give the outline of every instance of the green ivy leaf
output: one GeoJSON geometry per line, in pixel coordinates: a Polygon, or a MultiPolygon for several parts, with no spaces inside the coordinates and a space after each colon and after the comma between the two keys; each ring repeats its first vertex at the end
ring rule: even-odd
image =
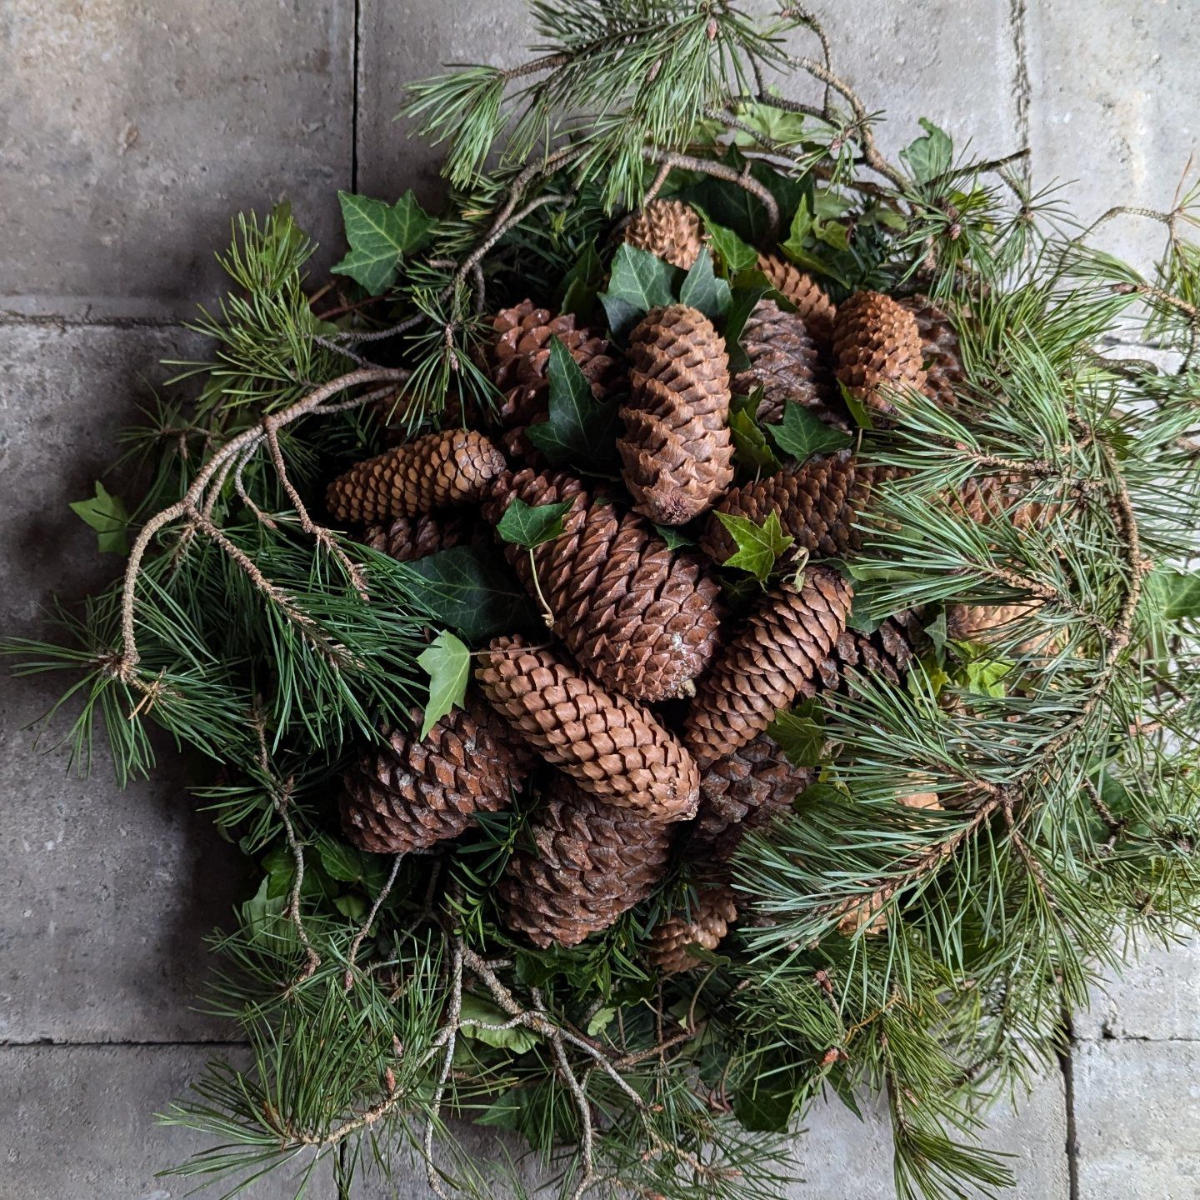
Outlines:
{"type": "Polygon", "coordinates": [[[863,402],[856,397],[844,383],[839,380],[839,387],[842,398],[856,424],[859,428],[868,429],[874,429],[874,423],[871,412],[863,402]]]}
{"type": "Polygon", "coordinates": [[[1150,585],[1160,598],[1164,619],[1177,620],[1200,617],[1200,574],[1187,574],[1174,569],[1158,568],[1150,575],[1150,585]]]}
{"type": "Polygon", "coordinates": [[[791,710],[779,710],[766,731],[767,735],[779,745],[790,763],[798,767],[815,767],[820,765],[825,739],[825,731],[814,701],[804,701],[791,710]]]}
{"type": "Polygon", "coordinates": [[[506,564],[495,552],[483,547],[460,546],[405,564],[408,589],[413,601],[434,620],[450,627],[469,640],[478,641],[519,628],[531,628],[535,622],[528,597],[506,564]]]}
{"type": "Polygon", "coordinates": [[[99,480],[95,484],[95,495],[92,499],[70,503],[71,510],[96,532],[98,549],[102,553],[110,553],[126,557],[129,552],[127,534],[129,515],[122,497],[108,493],[99,480]]]}
{"type": "Polygon", "coordinates": [[[613,260],[608,290],[598,295],[609,319],[610,327],[617,332],[624,332],[653,307],[672,305],[675,299],[675,283],[680,273],[677,268],[648,252],[623,243],[617,250],[613,260]]]}
{"type": "Polygon", "coordinates": [[[444,631],[417,657],[417,662],[429,675],[429,695],[420,736],[423,740],[437,720],[464,704],[471,668],[471,657],[468,648],[451,633],[444,631]]]}
{"type": "MultiPolygon", "coordinates": [[[[461,1030],[464,1035],[493,1047],[508,1050],[516,1054],[522,1054],[534,1048],[539,1042],[538,1035],[526,1027],[519,1025],[505,1029],[491,1029],[465,1023],[461,1030]]],[[[503,1025],[510,1019],[509,1015],[492,1002],[474,993],[463,993],[461,1015],[464,1021],[481,1021],[488,1025],[503,1025]]]]}
{"type": "Polygon", "coordinates": [[[423,248],[431,239],[437,220],[422,210],[411,189],[392,206],[383,201],[342,191],[338,193],[350,252],[338,264],[331,268],[333,272],[349,276],[361,285],[372,295],[382,294],[394,283],[402,257],[423,248]]]}
{"type": "Polygon", "coordinates": [[[360,923],[368,911],[367,901],[357,893],[347,893],[333,898],[332,902],[337,911],[351,920],[360,923]]]}
{"type": "Polygon", "coordinates": [[[942,662],[946,645],[949,637],[946,614],[943,610],[934,620],[924,627],[924,632],[932,644],[937,661],[942,662]]]}
{"type": "Polygon", "coordinates": [[[275,935],[278,923],[282,921],[283,914],[288,904],[287,893],[272,895],[272,876],[266,876],[262,881],[254,896],[240,905],[241,925],[251,941],[257,940],[260,936],[275,935]]]}
{"type": "Polygon", "coordinates": [[[848,627],[867,636],[874,633],[882,623],[882,618],[876,614],[869,600],[860,593],[856,593],[853,598],[851,612],[847,622],[848,627]]]}
{"type": "Polygon", "coordinates": [[[977,648],[970,643],[955,641],[954,646],[967,659],[954,674],[954,680],[969,693],[999,698],[1005,696],[1007,690],[1005,681],[1016,665],[1010,660],[993,656],[987,648],[977,648]]]}
{"type": "Polygon", "coordinates": [[[779,471],[781,464],[772,451],[755,415],[762,395],[762,388],[756,388],[748,397],[736,396],[732,398],[728,423],[738,465],[753,473],[761,470],[769,474],[779,471]]]}
{"type": "Polygon", "coordinates": [[[814,218],[807,196],[803,196],[793,216],[787,239],[780,244],[780,248],[789,258],[793,258],[798,254],[806,254],[805,244],[812,231],[814,218]]]}
{"type": "Polygon", "coordinates": [[[701,252],[686,276],[680,290],[680,302],[700,311],[711,320],[718,321],[728,313],[731,305],[731,291],[729,283],[714,274],[712,256],[706,247],[701,252]]]}
{"type": "Polygon", "coordinates": [[[594,471],[608,465],[615,451],[615,426],[618,405],[614,400],[606,404],[596,400],[588,380],[563,343],[556,337],[551,339],[548,369],[549,389],[549,420],[527,426],[526,437],[554,465],[574,463],[594,471]]]}
{"type": "Polygon", "coordinates": [[[341,882],[359,882],[363,877],[363,865],[361,852],[326,835],[320,835],[316,844],[322,867],[329,876],[341,882]]]}
{"type": "Polygon", "coordinates": [[[953,163],[953,144],[951,138],[942,130],[926,118],[921,118],[918,123],[926,135],[918,138],[899,154],[906,163],[917,183],[925,183],[949,171],[953,163]]]}
{"type": "Polygon", "coordinates": [[[750,367],[750,361],[741,344],[741,337],[747,320],[761,299],[772,290],[764,275],[758,270],[742,271],[733,282],[731,293],[731,301],[723,330],[731,373],[735,374],[750,367]]]}
{"type": "Polygon", "coordinates": [[[573,500],[536,506],[532,506],[514,496],[495,529],[498,535],[504,541],[530,549],[560,536],[563,531],[563,518],[573,505],[573,500]]]}
{"type": "Polygon", "coordinates": [[[696,544],[694,539],[683,534],[676,528],[654,524],[654,529],[666,544],[668,549],[673,551],[677,549],[693,546],[696,544]]]}
{"type": "Polygon", "coordinates": [[[591,316],[599,290],[604,280],[604,266],[593,241],[588,243],[579,259],[564,277],[560,286],[561,293],[557,305],[560,312],[573,314],[582,321],[587,321],[591,316]]]}
{"type": "Polygon", "coordinates": [[[697,209],[703,220],[710,244],[727,278],[742,270],[753,267],[757,261],[757,251],[749,245],[733,230],[714,221],[701,209],[697,209]]]}
{"type": "Polygon", "coordinates": [[[586,1033],[591,1037],[597,1037],[603,1032],[616,1016],[617,1011],[616,1007],[602,1007],[595,1012],[589,1020],[586,1026],[586,1033]]]}
{"type": "Polygon", "coordinates": [[[831,452],[848,447],[853,440],[849,434],[828,425],[800,403],[790,402],[784,406],[783,418],[779,424],[768,426],[768,430],[780,451],[802,462],[815,453],[831,452]]]}
{"type": "Polygon", "coordinates": [[[738,550],[724,562],[724,566],[743,570],[752,575],[761,583],[766,581],[780,555],[794,542],[794,538],[783,531],[778,514],[772,511],[760,525],[747,518],[732,514],[717,512],[718,519],[737,544],[738,550]]]}

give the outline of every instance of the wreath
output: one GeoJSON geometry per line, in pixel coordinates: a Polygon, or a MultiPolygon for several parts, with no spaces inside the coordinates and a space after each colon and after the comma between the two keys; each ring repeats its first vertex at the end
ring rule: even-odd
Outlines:
{"type": "Polygon", "coordinates": [[[341,193],[348,253],[325,282],[305,272],[315,247],[287,207],[235,219],[226,300],[196,323],[214,349],[124,442],[148,481],[133,511],[103,489],[78,509],[127,569],[54,644],[15,644],[24,671],[70,670],[74,760],[85,764],[98,719],[122,780],[154,769],[154,725],[210,762],[195,791],[230,843],[260,865],[262,884],[212,944],[223,960],[212,998],[251,1044],[248,1065],[217,1061],[163,1120],[209,1133],[216,1145],[174,1170],[230,1187],[289,1164],[299,1187],[328,1159],[346,1195],[356,1175],[417,1156],[438,1196],[524,1194],[520,1159],[478,1160],[457,1120],[513,1132],[560,1195],[763,1198],[783,1194],[794,1154],[787,1135],[819,1096],[877,1094],[890,1116],[900,1197],[990,1195],[1010,1181],[1003,1157],[975,1144],[986,1104],[1054,1062],[1096,972],[1131,932],[1165,940],[1198,917],[1196,579],[1185,568],[1196,551],[1200,290],[1193,193],[1164,214],[1114,208],[1086,231],[1072,225],[1055,193],[1031,190],[1025,153],[973,162],[932,122],[894,161],[876,145],[874,116],[841,76],[819,22],[795,6],[763,18],[708,0],[535,5],[543,46],[519,68],[464,67],[411,87],[406,109],[447,152],[445,212],[341,193]],[[1097,226],[1130,215],[1163,223],[1167,249],[1152,280],[1092,246],[1097,226]],[[771,81],[784,74],[815,85],[815,102],[785,98],[771,81]]]}

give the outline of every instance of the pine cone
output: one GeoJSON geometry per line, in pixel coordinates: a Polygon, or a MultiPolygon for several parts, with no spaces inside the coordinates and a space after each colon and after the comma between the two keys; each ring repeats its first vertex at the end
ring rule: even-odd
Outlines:
{"type": "Polygon", "coordinates": [[[549,391],[548,369],[551,337],[556,337],[564,344],[589,381],[596,397],[602,397],[612,377],[619,373],[620,367],[607,340],[586,329],[576,328],[574,314],[555,315],[525,299],[519,305],[502,311],[493,318],[494,339],[490,352],[490,366],[493,381],[505,396],[497,415],[505,428],[529,424],[547,412],[549,391]]]}
{"type": "Polygon", "coordinates": [[[505,469],[504,455],[488,438],[474,431],[453,429],[427,435],[360,463],[331,483],[327,493],[327,506],[338,520],[372,522],[399,517],[412,517],[441,506],[478,501],[485,495],[493,479],[505,469]]]}
{"type": "Polygon", "coordinates": [[[701,548],[717,563],[724,563],[738,547],[717,516],[717,512],[741,516],[759,524],[775,511],[785,532],[795,538],[795,546],[815,556],[838,557],[861,548],[863,534],[855,525],[867,509],[875,486],[897,476],[895,468],[863,466],[849,449],[832,456],[814,455],[801,464],[785,468],[775,474],[730,490],[709,518],[700,541],[701,548]]]}
{"type": "Polygon", "coordinates": [[[375,525],[368,528],[363,537],[363,542],[378,552],[384,553],[401,562],[410,562],[470,542],[474,535],[474,527],[460,516],[435,517],[426,513],[415,518],[399,517],[387,525],[375,525]]]}
{"type": "Polygon", "coordinates": [[[680,973],[704,964],[687,949],[692,945],[698,945],[710,952],[715,951],[738,916],[734,892],[726,884],[700,889],[689,914],[679,913],[665,919],[652,931],[649,952],[650,961],[663,974],[680,973]]]}
{"type": "Polygon", "coordinates": [[[704,314],[681,304],[651,311],[630,336],[630,357],[633,365],[630,404],[620,410],[625,432],[616,442],[624,464],[623,477],[633,497],[636,511],[661,524],[679,526],[705,510],[732,483],[732,443],[728,428],[730,384],[724,340],[704,314]]]}
{"type": "Polygon", "coordinates": [[[808,569],[799,590],[790,583],[781,584],[768,593],[739,634],[728,644],[702,683],[686,718],[684,743],[703,768],[750,742],[771,723],[777,710],[790,705],[817,673],[845,627],[853,592],[842,576],[824,567],[808,569]]]}
{"type": "Polygon", "coordinates": [[[700,255],[704,242],[700,218],[690,206],[678,200],[653,200],[632,218],[625,228],[624,239],[626,243],[652,254],[685,270],[690,269],[700,255]]]}
{"type": "Polygon", "coordinates": [[[503,903],[505,925],[524,934],[538,947],[576,945],[590,934],[609,926],[623,913],[650,895],[665,870],[673,827],[649,819],[638,811],[616,808],[587,793],[560,775],[550,784],[550,793],[532,816],[528,829],[533,846],[517,845],[497,890],[503,903]]]}
{"type": "Polygon", "coordinates": [[[915,317],[922,343],[922,354],[926,372],[926,393],[944,408],[954,408],[957,402],[955,390],[962,387],[965,381],[960,352],[959,339],[946,313],[924,295],[916,295],[900,302],[915,317]]]}
{"type": "Polygon", "coordinates": [[[693,815],[699,794],[699,771],[690,754],[648,712],[579,675],[548,650],[527,647],[522,638],[496,638],[481,656],[475,674],[485,696],[521,739],[541,753],[545,760],[574,778],[581,789],[610,804],[638,810],[646,816],[665,821],[684,820],[693,815]]]}
{"type": "Polygon", "coordinates": [[[716,760],[702,772],[700,782],[701,799],[699,812],[693,830],[693,838],[700,848],[708,848],[716,861],[725,861],[732,856],[745,831],[769,825],[775,816],[787,811],[795,797],[812,784],[818,775],[815,768],[793,766],[778,745],[764,732],[740,748],[716,760]]]}
{"type": "MultiPolygon", "coordinates": [[[[387,749],[367,751],[345,778],[340,803],[342,828],[350,843],[367,852],[397,854],[426,849],[438,842],[456,837],[474,824],[477,811],[495,812],[509,805],[513,789],[520,787],[531,763],[527,750],[512,740],[503,722],[484,705],[473,704],[467,709],[456,709],[438,721],[423,741],[407,730],[392,731],[387,749]]],[[[413,714],[414,727],[419,727],[419,714],[413,714]]]]}
{"type": "Polygon", "coordinates": [[[786,403],[799,403],[832,426],[848,431],[852,428],[849,415],[839,401],[833,403],[817,346],[799,315],[780,309],[774,301],[764,300],[758,303],[746,322],[739,340],[752,365],[734,376],[732,387],[734,394],[749,395],[759,386],[763,391],[756,415],[760,422],[773,423],[781,421],[786,403]]]}
{"type": "Polygon", "coordinates": [[[633,700],[651,702],[687,693],[715,652],[719,630],[719,586],[705,574],[696,556],[671,552],[662,538],[635,514],[620,514],[609,500],[592,500],[579,482],[563,474],[539,475],[527,470],[499,481],[483,515],[497,523],[514,496],[533,506],[575,499],[564,519],[563,534],[532,551],[506,544],[505,554],[532,596],[539,588],[554,619],[553,628],[579,663],[604,685],[633,700]]]}
{"type": "Polygon", "coordinates": [[[895,408],[884,393],[886,389],[898,390],[908,385],[920,391],[926,385],[926,375],[922,365],[922,342],[916,319],[908,309],[882,293],[868,291],[857,293],[839,307],[834,331],[833,350],[837,365],[837,378],[867,407],[886,416],[894,414],[895,408]]]}
{"type": "Polygon", "coordinates": [[[951,510],[977,524],[985,525],[997,519],[1008,519],[1019,529],[1035,527],[1053,518],[1059,510],[1059,505],[1034,502],[1021,503],[1028,494],[1028,481],[1016,474],[971,477],[948,497],[951,510]]]}
{"type": "Polygon", "coordinates": [[[837,310],[824,291],[811,277],[794,265],[774,255],[759,253],[758,266],[774,288],[795,306],[797,314],[803,321],[819,352],[824,356],[832,346],[834,326],[837,310]]]}
{"type": "Polygon", "coordinates": [[[853,694],[853,686],[848,671],[866,678],[882,679],[894,685],[900,685],[926,642],[918,610],[905,610],[884,620],[876,630],[869,634],[850,629],[845,629],[837,639],[831,652],[819,665],[816,676],[805,683],[799,694],[806,699],[819,690],[853,694]]]}

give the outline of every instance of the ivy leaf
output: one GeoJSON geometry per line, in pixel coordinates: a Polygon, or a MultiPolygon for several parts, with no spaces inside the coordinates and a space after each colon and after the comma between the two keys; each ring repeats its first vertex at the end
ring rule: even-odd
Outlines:
{"type": "Polygon", "coordinates": [[[946,614],[943,610],[934,620],[924,627],[924,632],[932,644],[935,655],[939,663],[943,660],[945,647],[949,637],[946,614]]]}
{"type": "Polygon", "coordinates": [[[926,135],[918,138],[899,153],[907,165],[917,183],[925,183],[949,171],[953,162],[953,144],[951,138],[942,130],[926,118],[921,118],[918,123],[926,135]]]}
{"type": "Polygon", "coordinates": [[[680,302],[698,310],[715,322],[727,314],[731,305],[731,289],[728,282],[714,274],[713,261],[709,250],[704,248],[687,274],[680,289],[680,302]]]}
{"type": "Polygon", "coordinates": [[[361,922],[368,910],[367,902],[364,898],[356,893],[348,893],[333,897],[332,904],[339,913],[355,922],[361,922]]]}
{"type": "Polygon", "coordinates": [[[129,552],[127,533],[129,515],[122,497],[108,493],[99,480],[95,484],[95,495],[92,499],[70,503],[71,510],[96,532],[98,549],[102,553],[110,553],[126,557],[129,552]]]}
{"type": "Polygon", "coordinates": [[[1168,620],[1176,620],[1200,617],[1200,574],[1187,574],[1176,570],[1161,568],[1151,574],[1152,585],[1157,591],[1163,607],[1163,617],[1168,620]]]}
{"type": "Polygon", "coordinates": [[[429,695],[420,736],[423,740],[437,721],[464,703],[471,665],[470,651],[453,633],[442,631],[431,645],[418,656],[417,661],[430,677],[429,695]]]}
{"type": "Polygon", "coordinates": [[[526,437],[554,465],[572,462],[595,470],[610,461],[615,450],[615,424],[618,406],[615,400],[605,404],[596,400],[588,380],[563,343],[556,337],[551,339],[548,369],[549,389],[549,420],[527,426],[526,437]]]}
{"type": "Polygon", "coordinates": [[[741,337],[747,320],[761,299],[772,290],[766,278],[757,270],[742,272],[735,280],[732,288],[730,305],[723,332],[729,357],[730,370],[732,374],[748,369],[751,363],[741,344],[741,337]]]}
{"type": "Polygon", "coordinates": [[[596,1037],[603,1032],[616,1016],[617,1011],[616,1007],[602,1007],[595,1012],[586,1025],[586,1033],[591,1037],[596,1037]]]}
{"type": "Polygon", "coordinates": [[[338,193],[350,252],[338,264],[331,268],[333,272],[349,276],[361,285],[372,295],[382,294],[395,282],[401,258],[422,248],[430,241],[436,219],[423,211],[410,189],[392,206],[383,201],[342,191],[338,193]]]}
{"type": "Polygon", "coordinates": [[[816,767],[820,765],[825,739],[824,728],[814,701],[804,701],[791,710],[779,710],[765,733],[780,746],[791,765],[799,767],[816,767]]]}
{"type": "MultiPolygon", "coordinates": [[[[538,1035],[523,1025],[502,1029],[492,1029],[464,1023],[461,1030],[464,1035],[496,1048],[509,1050],[515,1054],[522,1054],[534,1048],[539,1042],[538,1035]]],[[[487,1025],[504,1025],[509,1019],[509,1015],[492,1002],[474,993],[463,993],[461,1015],[464,1021],[480,1021],[487,1025]]]]}
{"type": "Polygon", "coordinates": [[[669,305],[675,301],[675,282],[680,272],[677,268],[648,252],[623,243],[614,256],[608,290],[599,295],[613,330],[619,332],[626,330],[652,308],[669,305]]]}
{"type": "Polygon", "coordinates": [[[530,549],[560,536],[563,531],[563,518],[573,505],[573,500],[536,506],[532,506],[518,498],[513,498],[496,527],[497,534],[504,541],[530,549]]]}
{"type": "Polygon", "coordinates": [[[728,423],[738,464],[752,472],[762,470],[769,474],[779,470],[782,465],[774,454],[755,416],[761,398],[762,388],[757,388],[748,396],[732,396],[728,423]]]}
{"type": "Polygon", "coordinates": [[[339,882],[359,882],[364,876],[362,854],[353,848],[326,835],[321,835],[317,842],[317,851],[323,868],[328,875],[339,882]]]}
{"type": "Polygon", "coordinates": [[[696,544],[694,539],[690,538],[682,533],[676,528],[654,524],[653,527],[666,544],[668,549],[673,551],[677,549],[693,546],[696,544]]]}
{"type": "Polygon", "coordinates": [[[604,279],[604,269],[594,241],[588,243],[579,259],[564,277],[560,286],[561,293],[557,306],[560,312],[572,314],[584,322],[590,317],[600,288],[604,279]]]}
{"type": "Polygon", "coordinates": [[[859,428],[874,429],[874,423],[871,413],[863,401],[859,400],[844,383],[839,380],[839,387],[842,398],[859,428]]]}
{"type": "Polygon", "coordinates": [[[767,427],[778,448],[784,453],[792,456],[799,462],[803,462],[813,454],[843,449],[851,444],[852,439],[850,435],[828,425],[800,403],[790,402],[784,406],[783,418],[779,424],[767,427]]]}
{"type": "Polygon", "coordinates": [[[241,924],[252,942],[268,934],[274,934],[277,923],[281,921],[288,902],[286,894],[271,895],[272,877],[268,875],[262,881],[254,896],[240,905],[241,924]]]}
{"type": "Polygon", "coordinates": [[[743,240],[735,231],[712,220],[702,209],[697,209],[703,220],[710,244],[720,263],[726,278],[742,270],[753,267],[757,261],[757,251],[743,240]]]}
{"type": "Polygon", "coordinates": [[[1016,667],[1010,660],[993,656],[987,648],[977,648],[970,643],[957,641],[953,644],[967,659],[955,673],[955,680],[969,693],[999,698],[1006,695],[1006,679],[1016,667]]]}
{"type": "Polygon", "coordinates": [[[413,601],[433,619],[452,628],[469,640],[478,641],[519,628],[533,628],[536,622],[527,595],[503,560],[495,553],[481,547],[460,546],[405,564],[408,589],[413,601]]]}
{"type": "Polygon", "coordinates": [[[780,556],[794,541],[793,537],[784,533],[777,512],[771,511],[761,525],[747,518],[732,514],[718,512],[717,516],[738,547],[737,551],[724,562],[725,567],[741,569],[751,574],[761,583],[766,581],[780,556]]]}
{"type": "Polygon", "coordinates": [[[860,593],[856,593],[853,598],[851,612],[847,622],[848,627],[867,636],[874,633],[882,623],[882,619],[875,611],[869,600],[860,593]]]}
{"type": "Polygon", "coordinates": [[[790,259],[799,254],[806,254],[805,244],[812,231],[814,218],[807,197],[803,196],[793,216],[788,237],[779,247],[790,259]]]}

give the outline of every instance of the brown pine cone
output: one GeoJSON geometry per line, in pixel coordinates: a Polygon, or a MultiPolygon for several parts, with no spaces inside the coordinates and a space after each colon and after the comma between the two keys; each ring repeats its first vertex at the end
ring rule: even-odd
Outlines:
{"type": "Polygon", "coordinates": [[[580,483],[565,474],[543,475],[526,470],[499,480],[483,516],[496,523],[514,497],[534,506],[575,499],[564,519],[562,535],[529,551],[507,544],[504,552],[528,591],[536,598],[539,588],[553,618],[553,629],[581,665],[606,686],[633,700],[651,702],[687,694],[714,654],[719,633],[719,588],[694,556],[670,551],[663,539],[635,514],[619,512],[609,500],[592,500],[580,483]]]}
{"type": "Polygon", "coordinates": [[[624,242],[648,252],[684,270],[690,269],[700,255],[704,242],[700,218],[690,206],[678,200],[655,199],[635,215],[625,227],[624,242]]]}
{"type": "Polygon", "coordinates": [[[758,303],[745,324],[740,342],[752,365],[734,376],[731,387],[736,395],[750,395],[758,386],[764,390],[756,414],[759,421],[773,423],[781,421],[786,403],[799,403],[832,426],[848,431],[853,426],[841,400],[833,401],[817,345],[800,315],[780,309],[774,301],[764,300],[758,303]]]}
{"type": "Polygon", "coordinates": [[[760,524],[773,512],[778,515],[784,531],[795,539],[795,546],[815,556],[838,557],[862,548],[863,533],[854,525],[868,509],[874,487],[897,476],[894,468],[862,465],[851,450],[843,450],[832,456],[814,455],[801,464],[787,467],[775,474],[730,490],[709,518],[700,541],[701,548],[717,563],[724,563],[738,548],[716,513],[738,515],[760,524]]]}
{"type": "MultiPolygon", "coordinates": [[[[466,709],[456,709],[438,721],[422,741],[412,731],[396,730],[389,735],[387,748],[367,751],[345,777],[340,803],[342,830],[351,843],[367,852],[397,854],[426,849],[440,841],[454,838],[475,824],[476,812],[495,812],[509,805],[513,790],[520,788],[532,760],[526,748],[513,740],[503,722],[484,705],[474,703],[466,709]]],[[[419,728],[419,714],[413,713],[414,728],[419,728]]]]}
{"type": "Polygon", "coordinates": [[[620,366],[607,340],[586,329],[576,328],[574,314],[553,315],[549,310],[534,307],[531,301],[525,300],[518,305],[502,311],[493,318],[494,339],[489,354],[492,380],[505,396],[497,415],[505,429],[528,424],[548,411],[549,384],[548,371],[551,338],[556,337],[564,344],[591,384],[593,392],[598,398],[602,397],[611,379],[620,372],[620,366]]]}
{"type": "Polygon", "coordinates": [[[471,542],[474,528],[465,518],[458,516],[436,516],[423,514],[414,518],[399,517],[386,525],[380,524],[369,527],[363,537],[364,544],[401,562],[409,562],[471,542]]]}
{"type": "Polygon", "coordinates": [[[924,295],[916,295],[900,302],[915,317],[922,343],[922,354],[926,372],[926,393],[944,408],[952,408],[957,404],[955,390],[962,387],[965,381],[961,358],[959,340],[947,314],[924,295]]]}
{"type": "Polygon", "coordinates": [[[327,493],[327,507],[341,521],[375,522],[392,518],[416,516],[442,506],[480,501],[506,465],[503,454],[486,436],[470,430],[452,429],[426,435],[358,464],[330,484],[327,493]]]}
{"type": "Polygon", "coordinates": [[[651,311],[631,334],[629,354],[632,364],[630,403],[620,411],[625,433],[616,442],[624,464],[623,477],[635,502],[634,510],[661,524],[679,526],[705,510],[732,483],[732,442],[728,428],[730,385],[725,342],[705,315],[681,304],[651,311]]]}
{"type": "Polygon", "coordinates": [[[650,961],[663,974],[674,974],[705,965],[689,951],[689,946],[698,945],[708,951],[715,951],[727,933],[729,925],[737,920],[736,898],[733,890],[725,884],[700,889],[689,914],[678,913],[663,920],[652,932],[649,950],[650,961]]]}
{"type": "Polygon", "coordinates": [[[542,754],[545,760],[570,775],[583,790],[614,806],[635,808],[648,817],[671,822],[693,816],[699,795],[699,772],[691,754],[646,711],[575,672],[549,650],[530,647],[520,637],[494,639],[480,656],[475,675],[486,698],[520,738],[542,754]]]}
{"type": "Polygon", "coordinates": [[[810,276],[791,263],[775,255],[759,253],[758,267],[775,289],[792,303],[821,354],[825,354],[832,346],[834,322],[838,312],[823,289],[810,276]]]}
{"type": "Polygon", "coordinates": [[[592,933],[610,926],[620,915],[650,895],[665,870],[673,826],[651,820],[638,811],[614,807],[585,792],[563,776],[556,776],[544,801],[533,813],[528,829],[533,845],[517,845],[498,888],[507,927],[522,932],[538,947],[576,945],[592,933]]]}
{"type": "Polygon", "coordinates": [[[816,674],[844,629],[852,601],[852,588],[837,572],[817,566],[806,570],[799,590],[788,581],[768,593],[737,636],[725,648],[702,683],[686,717],[684,743],[703,768],[747,744],[768,727],[779,708],[789,707],[816,674]]]}
{"type": "Polygon", "coordinates": [[[769,825],[773,818],[789,809],[793,800],[817,779],[817,768],[792,766],[778,744],[764,733],[740,748],[716,760],[702,772],[700,781],[701,799],[699,812],[693,829],[693,840],[702,851],[706,848],[718,862],[730,858],[745,831],[769,825]]]}
{"type": "Polygon", "coordinates": [[[869,635],[850,629],[845,629],[837,639],[831,652],[820,664],[816,676],[802,687],[800,695],[807,698],[822,690],[852,695],[854,688],[847,671],[869,679],[882,679],[894,685],[901,684],[927,640],[921,625],[921,613],[916,610],[905,610],[886,619],[869,635]]]}
{"type": "Polygon", "coordinates": [[[985,525],[997,519],[1008,519],[1019,529],[1035,527],[1053,518],[1059,510],[1059,504],[1034,502],[1021,503],[1028,494],[1028,481],[1016,474],[972,477],[968,479],[948,498],[952,511],[976,523],[985,525]]]}
{"type": "Polygon", "coordinates": [[[915,316],[897,301],[879,292],[858,292],[840,306],[835,325],[833,345],[838,379],[852,394],[869,408],[884,415],[894,415],[895,409],[885,394],[886,389],[899,390],[906,386],[921,390],[926,384],[920,331],[915,316]]]}

